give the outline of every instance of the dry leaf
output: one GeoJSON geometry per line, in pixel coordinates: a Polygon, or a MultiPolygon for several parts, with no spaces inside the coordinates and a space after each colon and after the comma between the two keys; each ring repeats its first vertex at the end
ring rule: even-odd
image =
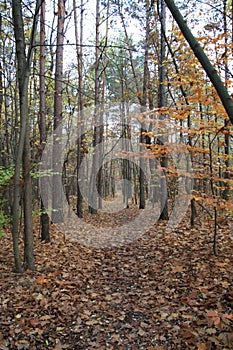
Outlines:
{"type": "Polygon", "coordinates": [[[232,333],[226,332],[222,333],[221,333],[218,338],[220,339],[218,340],[221,340],[224,344],[226,346],[233,348],[233,333],[231,332],[232,333]]]}
{"type": "Polygon", "coordinates": [[[140,336],[143,336],[147,333],[142,329],[140,328],[138,332],[139,337],[140,336]]]}
{"type": "Polygon", "coordinates": [[[46,284],[48,283],[48,279],[44,276],[39,276],[41,277],[37,278],[35,282],[37,282],[35,283],[39,285],[46,284]]]}
{"type": "Polygon", "coordinates": [[[183,272],[183,266],[177,265],[173,267],[173,272],[183,272]]]}

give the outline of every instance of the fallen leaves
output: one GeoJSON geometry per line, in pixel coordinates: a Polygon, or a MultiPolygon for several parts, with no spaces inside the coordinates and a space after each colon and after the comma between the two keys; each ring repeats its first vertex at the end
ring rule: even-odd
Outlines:
{"type": "MultiPolygon", "coordinates": [[[[10,237],[4,236],[1,241],[9,252],[9,261],[5,254],[0,265],[0,272],[2,276],[0,283],[1,326],[0,339],[0,349],[8,350],[65,349],[104,349],[188,350],[233,349],[233,295],[232,291],[233,243],[232,236],[226,230],[219,239],[220,256],[216,258],[212,256],[211,240],[207,226],[190,230],[185,222],[175,233],[165,233],[164,223],[159,223],[141,239],[123,247],[110,250],[84,248],[76,243],[71,243],[67,238],[65,243],[62,236],[53,229],[54,241],[49,245],[36,242],[37,272],[18,275],[11,273],[12,263],[10,237]]],[[[101,225],[106,225],[101,213],[101,225]]],[[[120,214],[116,219],[120,222],[120,214]]]]}

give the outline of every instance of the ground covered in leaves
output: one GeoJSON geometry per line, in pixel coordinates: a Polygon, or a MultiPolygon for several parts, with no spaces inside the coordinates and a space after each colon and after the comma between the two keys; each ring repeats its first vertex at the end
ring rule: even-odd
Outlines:
{"type": "MultiPolygon", "coordinates": [[[[115,349],[180,350],[191,349],[204,350],[233,349],[233,248],[232,221],[226,221],[218,229],[217,245],[219,254],[214,257],[212,249],[213,230],[211,221],[202,219],[193,230],[185,220],[174,232],[165,233],[166,222],[159,222],[144,235],[131,244],[112,249],[92,249],[71,241],[52,226],[52,242],[48,244],[42,243],[38,238],[38,228],[35,229],[35,238],[36,272],[27,272],[21,276],[13,272],[13,258],[10,233],[6,232],[1,239],[0,262],[0,327],[0,350],[15,349],[55,349],[115,349]]],[[[102,215],[94,218],[95,225],[106,225],[102,215]]],[[[124,210],[118,217],[128,215],[124,210]]]]}

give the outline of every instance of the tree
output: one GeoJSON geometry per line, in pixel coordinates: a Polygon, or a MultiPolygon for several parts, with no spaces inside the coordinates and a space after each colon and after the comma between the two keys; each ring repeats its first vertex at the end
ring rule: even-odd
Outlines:
{"type": "MultiPolygon", "coordinates": [[[[228,63],[228,59],[229,49],[227,33],[228,33],[227,16],[227,0],[223,0],[223,13],[224,33],[225,36],[224,41],[225,47],[224,52],[224,56],[225,84],[226,88],[228,84],[228,82],[227,84],[228,78],[229,73],[228,75],[229,70],[228,63]]],[[[230,177],[230,137],[229,133],[225,133],[225,142],[224,146],[225,158],[225,163],[226,169],[223,175],[224,179],[229,179],[230,177]]],[[[225,186],[223,193],[222,191],[222,195],[224,199],[228,199],[229,198],[230,190],[229,185],[226,181],[224,188],[225,186]]],[[[227,121],[225,121],[225,126],[227,129],[227,121]]]]}
{"type": "Polygon", "coordinates": [[[179,10],[173,1],[174,0],[164,0],[171,13],[178,25],[181,31],[188,42],[193,52],[201,64],[206,73],[216,90],[227,113],[232,124],[233,124],[233,101],[228,92],[222,80],[206,55],[204,51],[198,42],[193,35],[183,18],[179,10]]]}
{"type": "Polygon", "coordinates": [[[30,43],[28,53],[25,52],[26,45],[24,33],[24,27],[21,3],[19,0],[14,0],[12,4],[14,28],[14,32],[16,43],[16,51],[18,67],[17,73],[20,104],[20,138],[16,150],[16,155],[14,181],[14,197],[12,213],[12,233],[15,264],[15,268],[17,272],[22,272],[23,270],[28,268],[34,270],[33,239],[32,214],[32,194],[30,168],[30,137],[28,105],[28,90],[32,53],[36,32],[37,23],[39,11],[41,4],[41,0],[36,1],[36,8],[32,26],[30,43]],[[21,184],[20,177],[21,164],[23,164],[23,168],[24,218],[24,267],[22,266],[19,249],[19,208],[21,184]]]}
{"type": "MultiPolygon", "coordinates": [[[[46,58],[45,47],[45,0],[41,4],[40,27],[40,120],[39,124],[40,134],[40,144],[41,154],[44,149],[46,144],[47,133],[46,126],[46,97],[45,74],[45,62],[46,58]]],[[[41,199],[41,237],[42,241],[50,242],[49,221],[49,216],[46,211],[47,203],[44,203],[41,199]]],[[[46,200],[44,197],[44,201],[46,200]]]]}
{"type": "Polygon", "coordinates": [[[63,222],[63,214],[62,193],[62,189],[60,185],[62,156],[61,152],[62,142],[62,131],[60,127],[62,121],[63,103],[62,99],[63,93],[63,64],[64,56],[63,58],[64,48],[63,46],[64,42],[64,34],[65,12],[65,0],[58,0],[57,23],[57,38],[56,55],[55,78],[54,105],[54,137],[53,168],[54,172],[53,177],[53,204],[52,221],[55,223],[63,222]]]}
{"type": "MultiPolygon", "coordinates": [[[[3,78],[2,71],[3,69],[2,62],[0,59],[0,116],[2,115],[2,111],[3,97],[3,78]]],[[[0,52],[2,52],[2,16],[0,13],[0,37],[1,41],[0,48],[0,52]]],[[[3,144],[1,138],[0,141],[0,145],[2,146],[3,144]]],[[[0,163],[2,160],[3,159],[0,159],[0,163]]]]}
{"type": "Polygon", "coordinates": [[[101,108],[100,110],[101,94],[101,69],[100,64],[101,60],[100,49],[100,0],[96,0],[96,24],[95,47],[95,92],[94,101],[95,106],[94,117],[94,121],[93,148],[94,148],[92,170],[91,176],[90,193],[91,205],[89,206],[89,210],[92,214],[96,214],[99,203],[97,199],[97,195],[96,186],[99,191],[100,185],[98,173],[98,168],[100,156],[95,150],[96,146],[100,143],[101,127],[100,118],[101,108]]]}
{"type": "Polygon", "coordinates": [[[83,99],[83,25],[84,7],[83,0],[81,0],[80,5],[80,25],[78,30],[78,20],[77,7],[76,0],[73,0],[74,14],[75,35],[76,45],[76,50],[78,69],[78,132],[79,136],[77,142],[77,214],[79,218],[83,217],[83,197],[79,185],[79,179],[82,175],[80,170],[80,166],[83,159],[84,153],[84,141],[85,135],[83,134],[84,126],[84,117],[83,110],[84,106],[83,99]]]}
{"type": "MultiPolygon", "coordinates": [[[[158,81],[159,79],[158,94],[158,108],[162,108],[162,107],[166,106],[167,95],[165,86],[166,76],[166,67],[165,63],[166,45],[165,39],[166,31],[166,10],[164,0],[160,0],[158,3],[158,12],[160,19],[161,26],[160,35],[160,42],[159,65],[159,74],[158,81]]],[[[168,212],[167,189],[166,183],[166,179],[165,175],[161,175],[161,180],[160,192],[161,200],[161,209],[160,220],[169,220],[168,212]]],[[[168,160],[166,155],[161,155],[161,166],[164,170],[168,168],[168,160]]],[[[158,142],[164,145],[167,140],[167,135],[163,134],[158,142]]],[[[161,113],[160,118],[161,120],[165,120],[166,116],[161,113]]]]}

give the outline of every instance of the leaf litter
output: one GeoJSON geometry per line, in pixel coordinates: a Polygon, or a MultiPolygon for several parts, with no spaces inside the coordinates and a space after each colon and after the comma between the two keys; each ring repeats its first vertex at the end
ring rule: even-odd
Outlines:
{"type": "MultiPolygon", "coordinates": [[[[1,239],[2,247],[0,254],[0,309],[0,350],[17,349],[56,349],[112,349],[183,350],[187,349],[208,350],[233,349],[233,290],[232,286],[233,248],[232,225],[226,225],[218,232],[218,254],[215,258],[212,252],[212,229],[210,223],[204,220],[195,228],[190,228],[185,219],[174,232],[165,233],[166,223],[161,221],[156,224],[145,234],[131,244],[112,249],[92,249],[71,241],[52,226],[52,243],[44,244],[35,236],[35,253],[37,270],[33,272],[28,271],[22,275],[13,273],[13,258],[10,232],[6,232],[1,239]]],[[[111,225],[110,218],[101,214],[93,217],[87,216],[89,222],[93,221],[95,225],[111,225]]],[[[123,221],[127,215],[124,211],[117,216],[117,225],[122,214],[123,221]]]]}

